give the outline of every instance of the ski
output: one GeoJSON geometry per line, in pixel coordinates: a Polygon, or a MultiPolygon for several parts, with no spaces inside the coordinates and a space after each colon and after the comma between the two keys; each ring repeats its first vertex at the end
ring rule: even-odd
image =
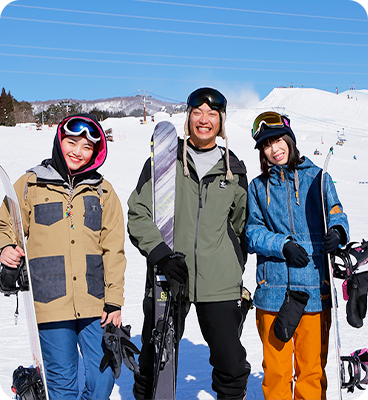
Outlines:
{"type": "MultiPolygon", "coordinates": [[[[174,251],[174,222],[175,200],[175,191],[177,148],[178,139],[175,127],[169,121],[162,121],[156,125],[151,141],[151,157],[154,221],[159,229],[166,244],[174,251]]],[[[154,298],[155,327],[153,333],[153,340],[155,348],[153,390],[152,399],[166,400],[174,400],[176,393],[177,344],[172,309],[172,297],[170,292],[167,288],[165,276],[155,273],[154,298]]]]}
{"type": "Polygon", "coordinates": [[[24,250],[25,256],[25,262],[28,279],[28,290],[23,291],[23,296],[27,323],[30,342],[32,355],[33,365],[41,377],[43,383],[45,399],[49,399],[47,390],[46,379],[42,355],[35,310],[33,298],[33,294],[31,282],[31,278],[26,248],[26,244],[18,199],[13,186],[5,170],[0,165],[0,176],[5,192],[14,231],[17,241],[18,246],[24,250]]]}
{"type": "MultiPolygon", "coordinates": [[[[333,266],[331,261],[331,257],[329,253],[327,253],[327,258],[329,274],[330,285],[332,304],[332,322],[334,333],[334,339],[336,355],[336,362],[338,385],[338,396],[339,400],[342,400],[342,394],[341,385],[342,383],[340,358],[341,342],[339,333],[338,310],[338,306],[337,293],[333,277],[333,266]]],[[[328,219],[327,200],[327,191],[325,187],[327,170],[330,159],[333,152],[333,147],[331,147],[326,158],[323,168],[322,172],[321,181],[321,193],[323,214],[325,234],[327,234],[328,228],[328,224],[327,217],[328,219]]]]}

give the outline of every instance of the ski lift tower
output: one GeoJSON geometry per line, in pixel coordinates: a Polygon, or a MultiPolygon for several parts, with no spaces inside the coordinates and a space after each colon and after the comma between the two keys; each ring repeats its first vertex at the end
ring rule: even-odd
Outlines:
{"type": "Polygon", "coordinates": [[[141,103],[143,106],[143,123],[146,124],[146,104],[151,104],[151,102],[146,100],[146,99],[151,97],[152,96],[148,95],[149,92],[138,90],[143,93],[139,95],[143,98],[142,99],[141,103]]]}
{"type": "Polygon", "coordinates": [[[66,116],[70,115],[69,114],[69,107],[72,106],[72,103],[64,103],[64,104],[66,108],[66,116]]]}

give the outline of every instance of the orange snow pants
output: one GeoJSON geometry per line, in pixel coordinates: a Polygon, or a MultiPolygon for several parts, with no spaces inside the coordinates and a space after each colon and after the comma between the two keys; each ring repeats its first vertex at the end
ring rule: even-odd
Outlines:
{"type": "Polygon", "coordinates": [[[321,312],[304,314],[291,340],[285,343],[277,339],[274,333],[274,322],[278,313],[264,311],[257,308],[256,315],[257,328],[263,345],[263,362],[264,376],[262,387],[265,400],[319,400],[326,399],[327,381],[325,370],[327,360],[329,331],[331,323],[331,309],[327,309],[321,312]]]}

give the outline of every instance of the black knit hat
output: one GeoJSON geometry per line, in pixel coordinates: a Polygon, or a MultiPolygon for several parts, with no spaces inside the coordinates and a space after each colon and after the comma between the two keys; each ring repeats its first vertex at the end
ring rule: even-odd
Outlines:
{"type": "Polygon", "coordinates": [[[290,136],[292,140],[296,143],[296,138],[290,126],[290,120],[287,116],[279,114],[275,112],[264,112],[255,118],[255,123],[257,126],[253,126],[252,132],[252,136],[256,143],[255,148],[259,149],[262,142],[267,139],[273,136],[281,136],[286,134],[290,136]],[[272,122],[268,123],[267,117],[271,117],[272,122]],[[258,123],[256,121],[264,118],[266,119],[258,123]],[[257,133],[254,133],[256,130],[257,129],[257,133]]]}

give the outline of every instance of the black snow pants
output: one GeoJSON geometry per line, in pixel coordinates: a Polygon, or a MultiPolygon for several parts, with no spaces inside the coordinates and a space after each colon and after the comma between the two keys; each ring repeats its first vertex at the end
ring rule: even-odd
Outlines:
{"type": "MultiPolygon", "coordinates": [[[[195,304],[197,316],[202,334],[210,349],[210,363],[213,367],[212,378],[212,388],[217,394],[217,400],[241,400],[245,397],[248,378],[250,371],[250,365],[246,360],[246,352],[240,341],[240,335],[244,321],[239,300],[199,303],[195,304]]],[[[142,349],[139,357],[140,373],[134,375],[135,381],[133,391],[136,400],[144,400],[151,399],[152,390],[154,347],[150,341],[154,324],[153,299],[146,296],[143,302],[144,322],[142,333],[142,349]]]]}

